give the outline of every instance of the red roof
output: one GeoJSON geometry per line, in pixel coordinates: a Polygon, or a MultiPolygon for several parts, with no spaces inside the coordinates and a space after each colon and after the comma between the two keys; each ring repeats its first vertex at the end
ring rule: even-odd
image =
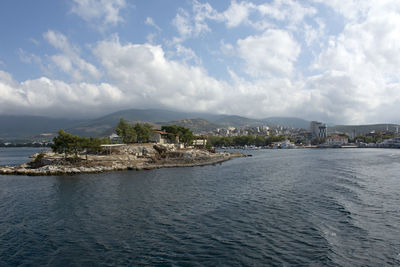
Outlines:
{"type": "Polygon", "coordinates": [[[162,135],[165,135],[169,133],[159,130],[153,130],[153,131],[162,135]]]}

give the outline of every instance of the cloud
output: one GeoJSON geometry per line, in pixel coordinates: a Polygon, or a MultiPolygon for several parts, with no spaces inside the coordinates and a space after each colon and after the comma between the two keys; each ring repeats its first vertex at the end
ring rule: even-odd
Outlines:
{"type": "Polygon", "coordinates": [[[181,42],[189,38],[202,36],[201,35],[211,31],[207,23],[207,20],[221,20],[222,16],[208,3],[201,3],[196,0],[194,0],[191,12],[181,8],[179,9],[177,14],[173,20],[172,23],[176,28],[180,36],[176,38],[174,38],[174,42],[181,42]]]}
{"type": "MultiPolygon", "coordinates": [[[[82,112],[94,114],[134,107],[140,108],[155,107],[237,114],[257,117],[280,116],[295,116],[329,122],[356,123],[390,121],[399,122],[396,114],[400,113],[400,80],[398,76],[400,68],[400,2],[387,0],[377,1],[358,0],[340,1],[315,1],[274,0],[260,4],[237,0],[231,2],[222,10],[216,9],[207,2],[193,1],[189,10],[179,9],[173,20],[177,35],[173,43],[169,42],[166,47],[155,43],[155,35],[143,33],[143,39],[147,35],[149,43],[133,43],[124,35],[120,40],[117,34],[88,45],[89,57],[63,34],[50,30],[42,36],[57,52],[41,57],[21,49],[19,55],[21,60],[29,63],[50,61],[49,68],[53,67],[72,78],[71,82],[63,81],[54,73],[45,77],[16,81],[8,72],[0,71],[0,113],[10,112],[60,116],[82,112]],[[214,71],[222,61],[225,65],[215,74],[205,68],[212,65],[214,71]],[[210,33],[214,34],[205,40],[199,37],[210,33]],[[200,39],[190,43],[190,38],[200,39]],[[89,62],[88,58],[94,58],[93,62],[89,62]]],[[[114,4],[114,19],[106,19],[105,5],[82,13],[85,20],[102,25],[116,25],[122,21],[120,13],[126,5],[125,1],[108,1],[114,4]]],[[[73,1],[75,7],[86,7],[100,5],[103,1],[73,1]]],[[[153,18],[144,16],[146,25],[158,28],[153,18]]]]}
{"type": "MultiPolygon", "coordinates": [[[[393,122],[395,116],[385,113],[388,107],[392,107],[392,113],[398,113],[400,109],[400,96],[395,90],[400,87],[400,80],[397,75],[400,68],[400,38],[398,34],[400,30],[400,5],[393,2],[383,1],[378,4],[374,5],[366,1],[368,5],[361,5],[357,11],[346,13],[337,5],[331,4],[350,20],[346,25],[342,33],[330,37],[328,44],[316,59],[312,69],[323,73],[310,79],[319,85],[314,87],[329,98],[333,105],[323,107],[331,112],[337,107],[336,116],[341,116],[343,120],[358,122],[372,121],[378,122],[380,118],[390,118],[393,122]],[[368,14],[363,13],[366,6],[368,6],[368,14]],[[344,79],[337,79],[339,72],[344,79]]],[[[348,4],[354,6],[355,0],[348,4]]]]}
{"type": "Polygon", "coordinates": [[[15,81],[9,73],[0,71],[0,114],[27,114],[44,115],[53,117],[78,116],[92,116],[100,112],[102,113],[106,110],[114,110],[118,104],[124,103],[124,98],[122,92],[117,88],[107,83],[94,84],[84,83],[73,83],[69,84],[58,80],[53,80],[43,77],[37,79],[20,82],[15,81]]]}
{"type": "Polygon", "coordinates": [[[239,55],[246,63],[246,72],[252,76],[257,77],[265,75],[269,76],[280,75],[290,75],[293,71],[293,65],[296,60],[301,50],[299,45],[288,32],[281,30],[273,30],[269,29],[261,35],[253,36],[249,36],[244,39],[239,39],[237,43],[239,55]]]}
{"type": "Polygon", "coordinates": [[[77,15],[87,22],[95,24],[99,23],[103,26],[115,26],[119,23],[123,22],[123,19],[120,13],[121,10],[127,6],[126,1],[124,0],[72,0],[73,2],[71,12],[77,15]]]}
{"type": "MultiPolygon", "coordinates": [[[[107,72],[108,78],[130,97],[132,105],[149,106],[161,106],[171,108],[188,109],[204,111],[210,108],[216,109],[216,106],[220,101],[223,96],[224,88],[228,85],[209,76],[203,68],[199,66],[192,66],[172,60],[167,59],[164,51],[161,46],[146,44],[133,44],[131,43],[121,44],[117,35],[112,38],[98,43],[93,52],[101,62],[107,72]]],[[[187,49],[184,53],[188,53],[187,49]]]]}
{"type": "Polygon", "coordinates": [[[225,22],[227,27],[229,28],[236,27],[241,24],[247,22],[248,22],[248,17],[251,10],[252,9],[254,9],[255,5],[251,3],[247,2],[240,2],[232,1],[230,6],[229,6],[227,10],[222,13],[223,19],[225,22]]]}
{"type": "Polygon", "coordinates": [[[146,17],[145,24],[153,27],[159,31],[161,31],[161,28],[154,22],[153,18],[149,17],[146,17]]]}
{"type": "Polygon", "coordinates": [[[191,13],[186,10],[180,9],[173,22],[181,36],[183,40],[190,37],[197,37],[202,33],[206,33],[211,31],[206,21],[213,21],[225,23],[226,27],[230,29],[244,25],[246,25],[258,30],[263,31],[267,29],[279,27],[278,23],[285,23],[287,28],[292,30],[296,30],[297,25],[302,23],[306,17],[311,17],[317,13],[317,9],[292,0],[275,0],[270,3],[257,5],[249,1],[242,1],[232,0],[230,4],[226,10],[219,12],[213,8],[210,4],[206,3],[193,2],[191,13]]]}
{"type": "Polygon", "coordinates": [[[61,71],[67,74],[72,77],[76,81],[81,81],[88,77],[88,75],[91,79],[98,80],[102,76],[101,72],[92,64],[86,61],[80,57],[80,52],[78,47],[71,45],[68,41],[67,37],[60,33],[50,30],[43,34],[44,38],[55,48],[61,51],[63,53],[51,56],[50,58],[53,64],[58,67],[61,71]]]}

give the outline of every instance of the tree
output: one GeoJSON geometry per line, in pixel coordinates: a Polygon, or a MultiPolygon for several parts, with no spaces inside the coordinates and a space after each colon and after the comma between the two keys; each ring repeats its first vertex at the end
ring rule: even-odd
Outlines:
{"type": "Polygon", "coordinates": [[[152,132],[152,126],[148,124],[147,123],[142,125],[138,123],[137,123],[134,128],[135,132],[136,132],[137,142],[144,143],[149,142],[150,140],[150,136],[152,132]]]}
{"type": "Polygon", "coordinates": [[[53,142],[52,148],[53,152],[63,154],[66,159],[69,154],[74,154],[75,158],[77,158],[79,153],[86,152],[86,159],[89,152],[93,152],[97,153],[101,148],[101,144],[110,142],[106,139],[92,138],[77,136],[73,135],[62,130],[58,130],[58,136],[54,137],[53,142]]]}
{"type": "Polygon", "coordinates": [[[56,137],[54,137],[53,141],[54,143],[52,147],[53,152],[61,154],[64,154],[64,157],[67,157],[67,155],[72,153],[72,145],[74,141],[73,135],[67,133],[61,129],[58,132],[58,136],[56,137]]]}
{"type": "Polygon", "coordinates": [[[137,135],[135,129],[124,120],[121,118],[119,123],[116,128],[116,133],[121,137],[123,142],[128,144],[129,143],[135,143],[137,140],[137,135]]]}
{"type": "Polygon", "coordinates": [[[171,126],[162,126],[162,130],[168,133],[168,138],[173,142],[178,138],[180,142],[182,142],[186,145],[191,145],[194,139],[194,136],[191,130],[182,126],[173,125],[171,126]]]}

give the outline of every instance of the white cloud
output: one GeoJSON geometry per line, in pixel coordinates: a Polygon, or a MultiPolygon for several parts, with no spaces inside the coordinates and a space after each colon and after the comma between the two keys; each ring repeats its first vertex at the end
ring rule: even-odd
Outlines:
{"type": "Polygon", "coordinates": [[[243,25],[249,26],[257,30],[262,31],[273,28],[279,28],[278,22],[286,24],[286,28],[294,31],[297,30],[297,25],[303,23],[305,18],[315,16],[317,9],[305,5],[293,0],[275,0],[270,3],[257,5],[249,1],[242,1],[232,0],[230,4],[226,10],[219,12],[212,7],[209,3],[200,3],[194,0],[191,12],[180,8],[172,23],[177,28],[180,38],[175,38],[175,42],[181,42],[188,38],[194,38],[211,31],[207,21],[213,21],[225,23],[226,27],[230,29],[243,25]]]}
{"type": "Polygon", "coordinates": [[[224,39],[223,41],[222,39],[220,42],[220,49],[223,55],[228,56],[234,56],[235,54],[235,49],[233,45],[229,43],[225,43],[224,39]]]}
{"type": "Polygon", "coordinates": [[[145,24],[153,27],[159,31],[161,31],[161,28],[154,22],[153,18],[149,17],[146,17],[145,24]]]}
{"type": "Polygon", "coordinates": [[[266,75],[271,76],[278,75],[291,75],[293,71],[293,65],[296,61],[300,51],[300,46],[292,37],[288,32],[281,30],[268,30],[261,35],[255,36],[249,36],[244,39],[241,39],[237,41],[239,56],[244,59],[247,64],[246,69],[247,73],[255,77],[266,75]]]}
{"type": "Polygon", "coordinates": [[[182,46],[184,45],[178,44],[176,46],[176,52],[174,56],[180,59],[185,63],[188,63],[193,62],[195,66],[196,65],[200,65],[201,64],[201,60],[192,49],[182,46]]]}
{"type": "Polygon", "coordinates": [[[179,34],[180,38],[175,38],[175,42],[179,42],[183,41],[188,38],[194,37],[198,37],[203,34],[211,31],[206,21],[208,19],[216,19],[217,13],[208,3],[204,4],[199,3],[198,1],[193,1],[193,9],[192,11],[193,15],[187,11],[183,9],[179,9],[178,13],[173,20],[172,23],[176,28],[179,34]]]}
{"type": "Polygon", "coordinates": [[[21,61],[27,63],[34,63],[41,64],[41,59],[40,57],[36,55],[31,53],[31,54],[28,53],[24,50],[20,48],[19,50],[18,48],[18,54],[21,61]]]}
{"type": "Polygon", "coordinates": [[[222,15],[227,27],[229,28],[236,27],[241,24],[244,23],[248,22],[248,17],[251,10],[252,9],[254,9],[255,5],[249,2],[240,2],[232,1],[231,4],[226,11],[224,11],[222,15]]]}
{"type": "Polygon", "coordinates": [[[62,54],[57,54],[50,57],[52,61],[60,70],[69,75],[76,81],[81,81],[88,76],[92,79],[96,80],[100,78],[102,74],[94,65],[86,61],[80,57],[80,52],[78,47],[71,45],[63,34],[49,30],[43,34],[44,38],[54,47],[62,52],[62,54]]]}
{"type": "MultiPolygon", "coordinates": [[[[131,107],[154,107],[228,113],[259,117],[276,116],[295,116],[331,122],[352,123],[377,122],[385,120],[398,121],[397,115],[400,111],[400,81],[398,77],[400,63],[400,2],[387,0],[377,1],[360,0],[338,1],[315,1],[273,0],[261,4],[236,0],[223,10],[216,10],[207,2],[192,1],[191,10],[179,9],[173,21],[178,33],[174,43],[166,49],[155,43],[157,31],[152,30],[153,34],[143,33],[143,38],[147,35],[149,43],[141,44],[120,41],[117,35],[89,46],[94,52],[88,57],[63,34],[53,31],[46,32],[43,37],[58,51],[45,58],[51,61],[51,66],[73,78],[71,83],[45,77],[18,82],[8,72],[0,72],[0,113],[21,113],[63,115],[84,112],[96,113],[101,109],[113,111],[131,107]],[[207,66],[217,61],[213,57],[218,48],[224,56],[223,60],[230,77],[217,79],[203,67],[202,62],[207,66]],[[214,36],[224,35],[205,49],[204,41],[181,43],[189,38],[199,37],[214,30],[216,34],[205,41],[215,41],[214,36]],[[85,59],[95,56],[96,65],[85,59]],[[226,32],[216,32],[225,24],[226,32]],[[333,24],[339,18],[343,24],[333,24]],[[99,82],[103,77],[108,83],[99,82]],[[212,28],[216,23],[220,23],[217,28],[212,28]],[[332,14],[332,18],[323,15],[332,14]]],[[[103,25],[116,25],[122,21],[120,12],[126,5],[125,1],[107,1],[114,11],[110,13],[105,1],[75,1],[73,7],[82,9],[73,11],[89,22],[103,25]]],[[[20,49],[19,58],[25,62],[42,62],[46,59],[20,49]]],[[[145,16],[145,24],[155,28],[159,28],[153,19],[145,16]]],[[[224,77],[221,70],[217,77],[224,77]]]]}
{"type": "Polygon", "coordinates": [[[115,35],[112,39],[100,42],[94,50],[94,53],[98,58],[107,71],[109,79],[128,95],[133,104],[144,106],[162,106],[170,108],[189,109],[193,110],[204,111],[210,108],[216,109],[216,106],[220,101],[223,96],[224,88],[228,85],[209,76],[205,70],[198,66],[192,66],[172,60],[168,60],[165,56],[164,50],[159,46],[147,44],[136,44],[128,43],[123,45],[115,35]]]}
{"type": "Polygon", "coordinates": [[[34,38],[29,38],[29,42],[30,41],[37,46],[41,43],[40,42],[34,38]]]}
{"type": "Polygon", "coordinates": [[[106,83],[95,84],[83,83],[76,83],[68,84],[62,81],[49,79],[44,77],[37,79],[24,81],[20,83],[14,80],[10,74],[0,70],[0,113],[25,114],[33,114],[51,116],[82,116],[82,112],[87,116],[94,115],[105,110],[114,110],[117,105],[124,102],[124,98],[122,92],[116,87],[106,83]]]}
{"type": "Polygon", "coordinates": [[[87,22],[96,24],[100,22],[104,26],[114,26],[123,21],[120,11],[127,6],[126,1],[124,0],[72,0],[73,2],[71,12],[79,16],[87,22]]]}
{"type": "MultiPolygon", "coordinates": [[[[343,32],[336,36],[331,36],[328,45],[321,53],[313,66],[314,70],[323,72],[322,74],[311,78],[314,82],[309,85],[330,100],[330,105],[321,105],[332,114],[352,122],[363,122],[367,121],[378,122],[380,118],[388,118],[392,120],[396,117],[388,113],[387,107],[392,107],[392,114],[400,112],[400,96],[395,90],[400,88],[400,81],[398,74],[400,67],[400,38],[398,34],[400,30],[400,4],[393,4],[396,2],[382,1],[373,6],[371,2],[366,1],[358,9],[347,12],[334,2],[328,2],[333,6],[349,20],[346,25],[343,32]],[[368,13],[363,12],[368,8],[368,13]],[[335,114],[331,113],[336,110],[335,114]],[[338,72],[341,78],[339,79],[338,72]]],[[[356,1],[351,1],[347,4],[355,8],[356,1]]]]}

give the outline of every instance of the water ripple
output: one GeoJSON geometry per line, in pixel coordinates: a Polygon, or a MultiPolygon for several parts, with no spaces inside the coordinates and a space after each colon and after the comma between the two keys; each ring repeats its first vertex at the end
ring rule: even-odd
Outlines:
{"type": "MultiPolygon", "coordinates": [[[[288,266],[371,266],[400,265],[400,182],[398,178],[400,150],[360,149],[350,150],[296,150],[252,151],[254,157],[236,159],[220,165],[197,168],[175,168],[138,172],[119,172],[91,175],[48,177],[0,176],[0,266],[32,265],[75,266],[97,265],[102,266],[288,266]]],[[[10,154],[10,160],[15,161],[15,156],[10,154]]],[[[1,158],[5,160],[7,156],[3,154],[1,158]]]]}

